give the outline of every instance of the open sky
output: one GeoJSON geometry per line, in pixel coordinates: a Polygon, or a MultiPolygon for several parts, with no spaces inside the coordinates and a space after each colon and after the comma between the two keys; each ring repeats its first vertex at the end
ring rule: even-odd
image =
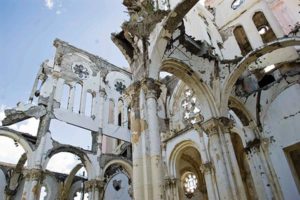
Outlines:
{"type": "Polygon", "coordinates": [[[41,63],[46,59],[50,59],[54,57],[54,48],[52,44],[55,38],[59,38],[75,46],[88,51],[99,56],[120,67],[127,67],[127,63],[117,48],[110,39],[110,33],[120,31],[120,26],[124,20],[128,18],[125,8],[122,4],[122,0],[0,0],[0,69],[0,105],[2,104],[11,107],[15,106],[18,101],[27,101],[37,72],[41,63]]]}

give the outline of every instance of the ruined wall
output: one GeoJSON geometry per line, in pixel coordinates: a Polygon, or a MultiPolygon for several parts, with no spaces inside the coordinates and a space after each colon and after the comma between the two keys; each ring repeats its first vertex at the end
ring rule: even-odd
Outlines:
{"type": "Polygon", "coordinates": [[[270,139],[269,150],[269,154],[284,195],[285,199],[296,199],[300,197],[298,191],[295,179],[297,179],[297,175],[292,173],[290,164],[288,162],[286,148],[292,145],[300,142],[299,131],[300,127],[299,123],[300,117],[299,113],[300,109],[299,101],[300,97],[300,88],[299,84],[294,84],[283,91],[277,96],[268,108],[267,112],[263,120],[264,136],[270,139]]]}

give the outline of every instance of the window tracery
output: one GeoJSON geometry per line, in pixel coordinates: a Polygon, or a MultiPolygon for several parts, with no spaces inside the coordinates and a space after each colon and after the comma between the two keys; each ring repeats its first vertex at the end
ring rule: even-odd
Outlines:
{"type": "Polygon", "coordinates": [[[198,180],[195,174],[191,172],[188,173],[184,175],[183,184],[185,195],[189,198],[191,198],[194,194],[198,186],[198,180]]]}
{"type": "Polygon", "coordinates": [[[189,88],[184,91],[184,99],[181,106],[182,106],[184,110],[183,114],[183,118],[184,122],[192,123],[192,124],[196,122],[195,117],[195,115],[199,114],[201,110],[200,111],[199,103],[197,100],[197,99],[194,94],[194,91],[191,89],[189,88]]]}

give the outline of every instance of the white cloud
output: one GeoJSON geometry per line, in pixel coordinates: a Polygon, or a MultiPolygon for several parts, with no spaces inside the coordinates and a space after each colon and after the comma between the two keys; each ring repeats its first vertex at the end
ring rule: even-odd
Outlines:
{"type": "Polygon", "coordinates": [[[14,141],[11,139],[6,137],[0,136],[0,161],[3,162],[7,163],[16,164],[18,161],[21,155],[25,152],[23,148],[20,145],[16,146],[15,145],[14,141]]]}
{"type": "Polygon", "coordinates": [[[53,8],[54,4],[54,0],[45,0],[45,4],[47,8],[51,10],[53,8]]]}
{"type": "MultiPolygon", "coordinates": [[[[81,161],[76,155],[69,153],[65,152],[61,152],[52,156],[46,168],[48,170],[61,173],[68,174],[69,174],[72,169],[78,164],[82,162],[81,161]]],[[[87,173],[85,169],[85,168],[82,167],[78,172],[77,175],[82,176],[84,171],[84,177],[87,177],[87,173]]]]}
{"type": "MultiPolygon", "coordinates": [[[[8,163],[16,164],[18,161],[21,155],[25,152],[22,146],[19,144],[16,146],[15,142],[11,139],[3,136],[0,136],[0,161],[8,163]]],[[[37,135],[36,134],[38,127],[39,121],[33,118],[21,122],[10,126],[8,127],[17,131],[28,133],[33,135],[37,135]]],[[[6,107],[8,106],[2,105],[0,107],[0,125],[2,125],[2,121],[5,117],[4,110],[8,108],[6,107]]]]}

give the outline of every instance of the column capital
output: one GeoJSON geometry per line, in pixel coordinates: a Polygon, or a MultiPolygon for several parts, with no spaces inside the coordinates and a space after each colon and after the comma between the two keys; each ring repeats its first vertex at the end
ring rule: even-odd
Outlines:
{"type": "Polygon", "coordinates": [[[218,134],[219,130],[218,132],[218,122],[216,118],[212,118],[206,121],[201,125],[203,128],[203,129],[208,136],[212,136],[213,135],[218,134]]]}
{"type": "Polygon", "coordinates": [[[84,183],[85,190],[88,192],[93,192],[91,191],[96,190],[100,191],[103,190],[105,185],[105,181],[104,180],[92,179],[93,180],[89,180],[85,182],[84,183]]]}
{"type": "Polygon", "coordinates": [[[213,169],[213,164],[211,162],[207,162],[202,164],[201,163],[200,169],[203,174],[210,173],[211,173],[213,169]]]}
{"type": "Polygon", "coordinates": [[[131,85],[127,87],[124,93],[125,99],[128,104],[128,106],[129,104],[132,108],[140,106],[139,105],[139,97],[141,86],[141,82],[139,81],[137,81],[131,84],[131,85]]]}
{"type": "Polygon", "coordinates": [[[218,119],[219,125],[220,125],[222,129],[223,129],[227,132],[230,132],[230,128],[231,130],[234,126],[234,124],[233,120],[230,119],[226,117],[221,117],[219,118],[218,119]]]}
{"type": "Polygon", "coordinates": [[[30,180],[39,180],[43,178],[43,171],[40,169],[30,169],[27,171],[25,171],[25,179],[30,180]]]}
{"type": "Polygon", "coordinates": [[[163,85],[159,81],[152,78],[144,78],[141,82],[141,86],[144,91],[146,95],[146,99],[149,98],[153,98],[158,99],[161,93],[161,91],[160,86],[163,85]]]}
{"type": "Polygon", "coordinates": [[[230,119],[226,117],[223,117],[215,118],[214,117],[206,121],[201,125],[206,133],[209,135],[217,134],[219,131],[219,129],[224,130],[226,132],[230,132],[230,131],[233,127],[233,121],[230,119]]]}
{"type": "Polygon", "coordinates": [[[105,89],[104,88],[100,88],[99,91],[100,98],[101,97],[105,97],[107,95],[105,89]]]}
{"type": "Polygon", "coordinates": [[[164,178],[165,184],[166,186],[170,186],[176,184],[177,180],[175,177],[171,177],[167,176],[164,178]]]}

